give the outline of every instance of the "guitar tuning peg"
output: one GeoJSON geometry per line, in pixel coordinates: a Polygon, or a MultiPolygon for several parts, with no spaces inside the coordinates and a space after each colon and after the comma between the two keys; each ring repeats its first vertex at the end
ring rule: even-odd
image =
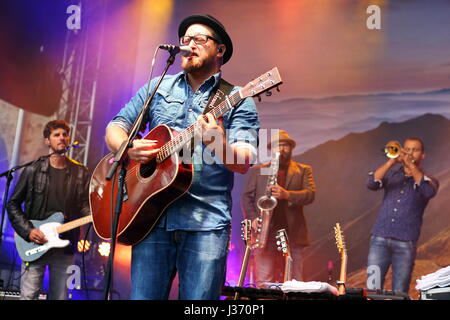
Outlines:
{"type": "Polygon", "coordinates": [[[258,102],[261,102],[262,100],[262,99],[259,94],[258,96],[257,94],[258,102]]]}
{"type": "Polygon", "coordinates": [[[276,86],[276,89],[279,93],[280,91],[279,86],[276,86]]]}
{"type": "Polygon", "coordinates": [[[266,91],[265,95],[266,93],[266,96],[271,96],[272,94],[273,93],[269,90],[270,91],[266,91]]]}

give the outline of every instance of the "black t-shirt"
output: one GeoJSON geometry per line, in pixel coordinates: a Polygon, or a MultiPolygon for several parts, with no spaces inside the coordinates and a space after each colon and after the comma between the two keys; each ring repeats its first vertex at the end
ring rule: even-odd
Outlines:
{"type": "Polygon", "coordinates": [[[47,213],[61,212],[65,213],[64,212],[64,206],[66,179],[66,168],[60,169],[49,166],[49,190],[47,204],[47,213]]]}
{"type": "MultiPolygon", "coordinates": [[[[65,219],[64,223],[68,222],[67,217],[65,213],[65,202],[67,186],[67,181],[66,168],[61,169],[55,168],[50,165],[49,168],[49,184],[47,208],[47,212],[50,214],[57,212],[63,212],[65,219]]],[[[67,239],[71,241],[70,245],[64,248],[64,253],[68,254],[72,254],[75,249],[75,243],[78,238],[79,232],[77,229],[73,229],[64,233],[60,234],[60,239],[67,239]]]]}

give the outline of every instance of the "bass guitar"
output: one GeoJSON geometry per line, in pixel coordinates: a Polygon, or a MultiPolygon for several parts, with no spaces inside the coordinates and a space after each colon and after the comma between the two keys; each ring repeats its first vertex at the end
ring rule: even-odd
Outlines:
{"type": "Polygon", "coordinates": [[[73,229],[89,223],[92,221],[92,216],[86,216],[63,224],[64,220],[64,215],[60,212],[56,212],[46,219],[44,220],[30,220],[33,226],[43,232],[48,241],[43,244],[35,244],[37,243],[27,241],[15,233],[14,237],[17,250],[22,260],[28,262],[34,261],[40,258],[49,250],[53,248],[62,248],[67,246],[71,242],[68,240],[59,239],[59,234],[69,231],[73,229]]]}

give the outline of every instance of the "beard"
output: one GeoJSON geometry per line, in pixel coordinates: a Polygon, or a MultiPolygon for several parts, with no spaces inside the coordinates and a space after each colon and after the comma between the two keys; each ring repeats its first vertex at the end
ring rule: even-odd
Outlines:
{"type": "Polygon", "coordinates": [[[279,160],[280,162],[280,166],[282,166],[284,167],[288,165],[291,159],[291,153],[288,153],[282,152],[281,151],[279,160]]]}
{"type": "Polygon", "coordinates": [[[182,62],[181,66],[184,71],[188,73],[204,72],[212,68],[213,64],[212,59],[211,61],[203,59],[197,56],[192,57],[194,58],[188,59],[183,59],[182,62]]]}
{"type": "MultiPolygon", "coordinates": [[[[200,70],[203,64],[201,61],[193,61],[194,59],[191,59],[192,60],[187,60],[182,63],[182,67],[185,72],[190,73],[200,70]]],[[[198,60],[199,59],[195,59],[196,60],[198,60]]]]}

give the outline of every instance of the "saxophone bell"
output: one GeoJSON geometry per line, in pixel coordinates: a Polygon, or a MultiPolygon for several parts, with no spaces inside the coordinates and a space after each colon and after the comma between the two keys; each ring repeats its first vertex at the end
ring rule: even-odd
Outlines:
{"type": "Polygon", "coordinates": [[[258,227],[255,247],[262,249],[266,244],[268,236],[269,228],[273,210],[277,205],[278,202],[276,198],[272,196],[271,192],[268,188],[277,184],[277,176],[279,168],[279,161],[280,153],[276,152],[271,162],[270,167],[271,176],[268,178],[266,194],[259,198],[256,204],[260,211],[260,215],[258,218],[258,227]]]}
{"type": "Polygon", "coordinates": [[[261,197],[260,197],[257,202],[257,207],[261,210],[273,210],[277,205],[277,199],[272,196],[273,195],[267,196],[269,195],[265,195],[261,197]]]}

